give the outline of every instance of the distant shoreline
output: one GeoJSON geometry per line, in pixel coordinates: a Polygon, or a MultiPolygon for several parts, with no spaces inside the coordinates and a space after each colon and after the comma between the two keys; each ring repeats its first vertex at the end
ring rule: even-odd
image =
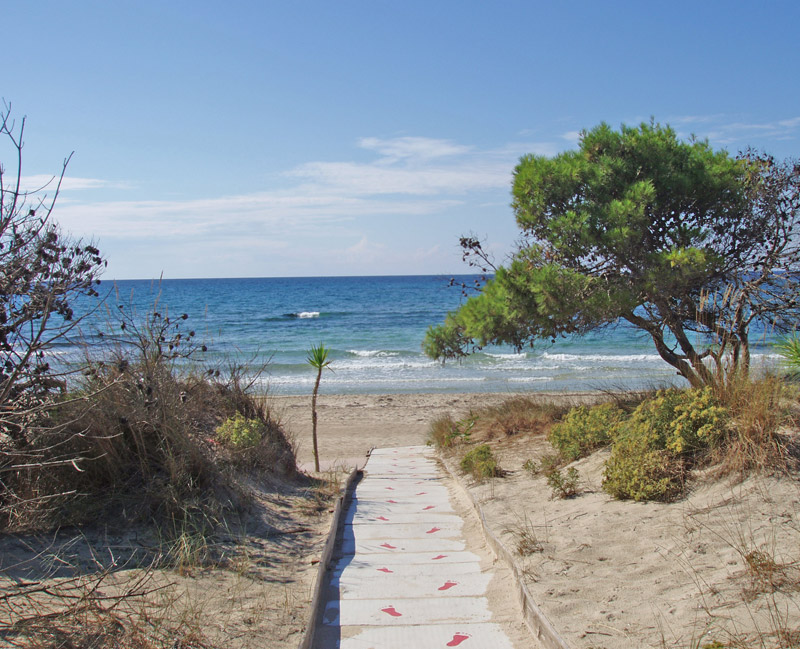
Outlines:
{"type": "MultiPolygon", "coordinates": [[[[319,449],[322,469],[349,468],[363,465],[367,454],[372,447],[382,448],[426,444],[431,421],[448,414],[457,420],[468,415],[470,411],[499,404],[511,398],[526,397],[568,405],[578,405],[601,400],[606,393],[600,391],[550,392],[517,392],[341,394],[326,394],[322,391],[317,400],[319,449]]],[[[304,396],[267,395],[267,403],[283,425],[296,447],[298,465],[307,471],[314,465],[311,441],[311,394],[304,396]]]]}

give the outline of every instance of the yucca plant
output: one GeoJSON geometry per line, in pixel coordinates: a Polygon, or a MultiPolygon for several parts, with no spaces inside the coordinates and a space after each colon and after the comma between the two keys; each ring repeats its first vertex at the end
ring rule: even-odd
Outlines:
{"type": "Polygon", "coordinates": [[[329,349],[322,344],[318,346],[312,346],[307,357],[307,362],[318,371],[313,391],[312,400],[312,433],[313,449],[315,464],[315,471],[320,472],[317,436],[317,420],[316,403],[319,386],[323,369],[330,368],[331,361],[328,359],[329,349]]]}
{"type": "Polygon", "coordinates": [[[778,353],[783,359],[783,364],[787,371],[787,377],[789,380],[796,381],[800,380],[800,339],[796,331],[792,336],[783,338],[775,347],[778,353]]]}

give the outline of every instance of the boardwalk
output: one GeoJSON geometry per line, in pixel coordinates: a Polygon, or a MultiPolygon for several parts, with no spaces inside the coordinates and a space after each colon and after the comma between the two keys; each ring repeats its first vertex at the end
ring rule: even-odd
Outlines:
{"type": "Polygon", "coordinates": [[[480,557],[467,550],[462,531],[464,521],[453,509],[430,449],[422,447],[373,450],[346,516],[343,536],[325,592],[325,605],[314,649],[419,649],[457,647],[464,649],[515,649],[499,624],[493,622],[486,595],[492,573],[480,569],[480,557]]]}

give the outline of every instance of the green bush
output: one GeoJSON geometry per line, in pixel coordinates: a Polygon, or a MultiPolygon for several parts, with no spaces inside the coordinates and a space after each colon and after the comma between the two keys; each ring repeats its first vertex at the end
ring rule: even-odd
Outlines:
{"type": "Polygon", "coordinates": [[[724,434],[728,417],[726,409],[718,405],[710,386],[699,390],[691,390],[680,393],[681,399],[674,406],[673,417],[668,429],[666,444],[667,449],[679,455],[693,455],[715,445],[724,434]]]}
{"type": "Polygon", "coordinates": [[[236,449],[242,449],[251,448],[259,444],[265,435],[266,429],[266,425],[262,420],[245,418],[241,413],[237,413],[233,418],[229,418],[216,428],[216,434],[219,441],[236,449]]]}
{"type": "Polygon", "coordinates": [[[603,489],[617,499],[650,500],[672,500],[683,492],[683,464],[682,460],[663,448],[663,442],[659,440],[656,430],[625,425],[614,441],[611,455],[607,461],[604,472],[603,489]]]}
{"type": "Polygon", "coordinates": [[[490,477],[494,477],[500,475],[501,473],[491,449],[487,444],[483,444],[476,447],[467,452],[462,459],[460,465],[463,471],[470,473],[478,480],[490,477]]]}
{"type": "Polygon", "coordinates": [[[559,469],[554,470],[547,474],[547,484],[551,488],[553,497],[558,497],[563,499],[575,497],[579,492],[579,473],[575,467],[570,467],[564,475],[559,469]]]}
{"type": "Polygon", "coordinates": [[[597,448],[608,445],[611,441],[614,430],[624,418],[624,412],[612,404],[602,404],[592,407],[580,406],[569,411],[562,421],[553,427],[548,439],[568,463],[587,455],[597,448]]]}

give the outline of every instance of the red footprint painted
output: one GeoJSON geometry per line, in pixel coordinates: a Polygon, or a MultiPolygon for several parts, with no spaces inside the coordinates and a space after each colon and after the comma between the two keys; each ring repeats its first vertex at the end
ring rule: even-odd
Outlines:
{"type": "Polygon", "coordinates": [[[456,633],[450,641],[445,645],[448,647],[455,647],[459,645],[463,642],[471,637],[469,634],[460,633],[456,633]]]}
{"type": "Polygon", "coordinates": [[[379,518],[378,516],[376,520],[379,520],[387,522],[389,521],[389,519],[383,516],[380,516],[379,518]]]}
{"type": "MultiPolygon", "coordinates": [[[[393,606],[389,606],[380,610],[384,612],[393,617],[398,617],[402,616],[402,613],[398,612],[393,606]]],[[[457,645],[452,645],[455,646],[457,645]]]]}
{"type": "Polygon", "coordinates": [[[383,568],[378,568],[377,571],[383,572],[389,574],[387,573],[391,573],[395,572],[385,567],[381,567],[383,568]]]}
{"type": "Polygon", "coordinates": [[[432,528],[425,533],[427,534],[432,534],[442,530],[440,529],[442,528],[434,527],[432,528]]]}
{"type": "Polygon", "coordinates": [[[458,582],[448,580],[448,581],[444,583],[441,587],[438,588],[439,591],[445,591],[459,584],[458,583],[458,582]]]}
{"type": "Polygon", "coordinates": [[[430,505],[423,508],[423,511],[429,510],[435,508],[435,506],[434,505],[430,505]]]}
{"type": "Polygon", "coordinates": [[[432,560],[439,560],[447,557],[449,555],[443,555],[441,554],[437,556],[432,558],[432,560]]]}
{"type": "Polygon", "coordinates": [[[397,504],[397,501],[393,500],[389,499],[391,500],[387,500],[386,502],[392,504],[397,504]]]}
{"type": "Polygon", "coordinates": [[[424,495],[427,493],[425,492],[420,492],[415,495],[417,496],[424,495]]]}
{"type": "Polygon", "coordinates": [[[382,544],[378,547],[383,547],[387,549],[397,549],[396,546],[393,546],[387,542],[382,544]]]}

